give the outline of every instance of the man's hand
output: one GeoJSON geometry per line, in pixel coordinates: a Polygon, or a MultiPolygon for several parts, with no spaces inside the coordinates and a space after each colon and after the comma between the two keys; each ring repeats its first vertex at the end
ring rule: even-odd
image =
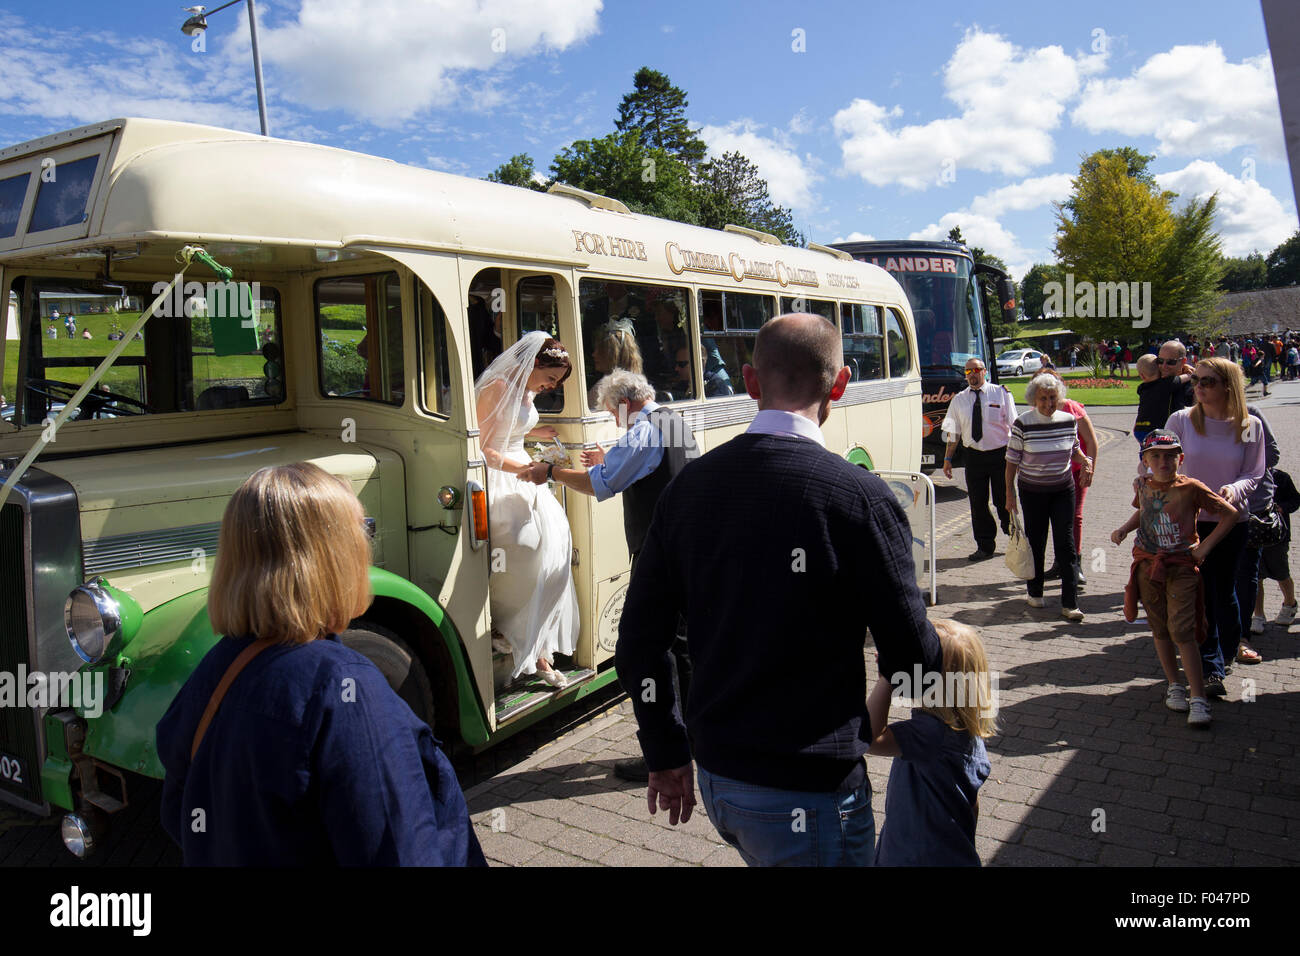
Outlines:
{"type": "Polygon", "coordinates": [[[951,461],[945,458],[942,468],[945,477],[951,479],[953,471],[951,461]]]}
{"type": "Polygon", "coordinates": [[[689,762],[685,765],[670,771],[650,771],[648,783],[647,800],[650,813],[653,817],[657,809],[668,810],[670,824],[675,826],[679,823],[689,822],[695,805],[693,764],[689,762]]]}
{"type": "Polygon", "coordinates": [[[548,465],[544,462],[534,462],[522,477],[538,485],[545,484],[547,480],[547,471],[548,465]]]}
{"type": "Polygon", "coordinates": [[[594,449],[583,451],[581,457],[584,466],[589,468],[598,465],[603,464],[605,460],[605,454],[603,449],[598,446],[594,449]]]}

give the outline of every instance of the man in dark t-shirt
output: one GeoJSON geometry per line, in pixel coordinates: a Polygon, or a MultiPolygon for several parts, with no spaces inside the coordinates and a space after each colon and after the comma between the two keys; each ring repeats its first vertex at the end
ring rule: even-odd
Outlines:
{"type": "Polygon", "coordinates": [[[1178,340],[1170,340],[1161,345],[1158,356],[1159,379],[1144,382],[1138,386],[1139,406],[1133,432],[1139,443],[1146,434],[1155,429],[1163,428],[1169,416],[1174,412],[1194,403],[1190,378],[1194,368],[1186,362],[1186,347],[1178,340]]]}

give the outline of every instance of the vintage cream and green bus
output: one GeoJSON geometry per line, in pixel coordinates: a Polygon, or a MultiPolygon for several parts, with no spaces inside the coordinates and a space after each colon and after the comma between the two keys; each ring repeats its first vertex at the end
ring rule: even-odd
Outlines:
{"type": "Polygon", "coordinates": [[[154,726],[197,662],[216,640],[206,617],[206,587],[223,510],[232,492],[258,467],[307,459],[350,481],[372,522],[374,604],[343,638],[368,656],[443,740],[479,748],[614,680],[612,654],[630,569],[619,504],[558,490],[570,520],[582,626],[566,689],[505,685],[509,671],[492,649],[488,586],[493,559],[472,383],[489,359],[529,330],[549,330],[574,354],[574,373],[541,411],[570,455],[617,439],[618,423],[591,404],[590,387],[609,363],[597,357],[599,340],[613,329],[631,330],[659,399],[682,413],[705,451],[744,431],[756,411],[739,374],[764,320],[787,311],[810,311],[839,326],[854,380],[823,428],[829,447],[867,468],[917,470],[920,383],[909,303],[887,272],[825,247],[792,248],[751,229],[713,231],[634,214],[614,200],[558,186],[546,193],[443,174],[353,152],[187,124],[128,118],[84,127],[0,150],[0,301],[17,298],[19,339],[0,342],[9,412],[0,427],[0,480],[8,479],[37,440],[51,438],[0,506],[0,670],[20,692],[0,705],[0,798],[39,813],[55,807],[112,813],[126,803],[129,772],[160,777],[154,726]],[[194,265],[147,318],[141,315],[178,272],[177,253],[196,245],[230,270],[252,309],[237,325],[210,310],[213,275],[194,265]],[[63,425],[53,420],[112,347],[123,354],[63,425]],[[57,700],[58,674],[101,680],[106,700],[57,700]]]}

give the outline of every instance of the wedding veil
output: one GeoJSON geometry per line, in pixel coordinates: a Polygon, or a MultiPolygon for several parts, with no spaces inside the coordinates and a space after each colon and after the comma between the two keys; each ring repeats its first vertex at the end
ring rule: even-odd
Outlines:
{"type": "Polygon", "coordinates": [[[493,393],[493,405],[486,416],[479,414],[480,446],[503,455],[506,451],[513,425],[524,402],[529,377],[534,369],[537,356],[550,336],[544,331],[534,331],[525,335],[493,361],[483,372],[475,383],[476,403],[486,391],[493,393]]]}

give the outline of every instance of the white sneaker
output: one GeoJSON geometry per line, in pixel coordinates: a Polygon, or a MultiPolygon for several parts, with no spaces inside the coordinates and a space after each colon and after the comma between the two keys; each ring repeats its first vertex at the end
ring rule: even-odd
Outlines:
{"type": "Polygon", "coordinates": [[[1082,622],[1084,619],[1084,613],[1078,608],[1067,608],[1063,607],[1061,613],[1061,617],[1072,622],[1082,622]]]}
{"type": "Polygon", "coordinates": [[[1283,604],[1275,621],[1275,623],[1284,627],[1289,627],[1296,618],[1298,607],[1295,605],[1290,606],[1283,604]]]}
{"type": "Polygon", "coordinates": [[[1187,722],[1188,726],[1203,728],[1209,727],[1211,723],[1211,712],[1207,701],[1203,698],[1192,698],[1190,701],[1187,722]]]}
{"type": "Polygon", "coordinates": [[[1252,619],[1250,627],[1250,633],[1258,635],[1264,633],[1266,620],[1263,616],[1252,616],[1252,619]]]}
{"type": "Polygon", "coordinates": [[[1045,598],[1029,596],[1027,598],[1027,602],[1030,607],[1039,608],[1045,607],[1045,598]]]}
{"type": "Polygon", "coordinates": [[[1173,711],[1183,713],[1188,712],[1189,708],[1187,693],[1186,689],[1180,684],[1168,684],[1165,700],[1165,704],[1167,708],[1173,711]]]}

